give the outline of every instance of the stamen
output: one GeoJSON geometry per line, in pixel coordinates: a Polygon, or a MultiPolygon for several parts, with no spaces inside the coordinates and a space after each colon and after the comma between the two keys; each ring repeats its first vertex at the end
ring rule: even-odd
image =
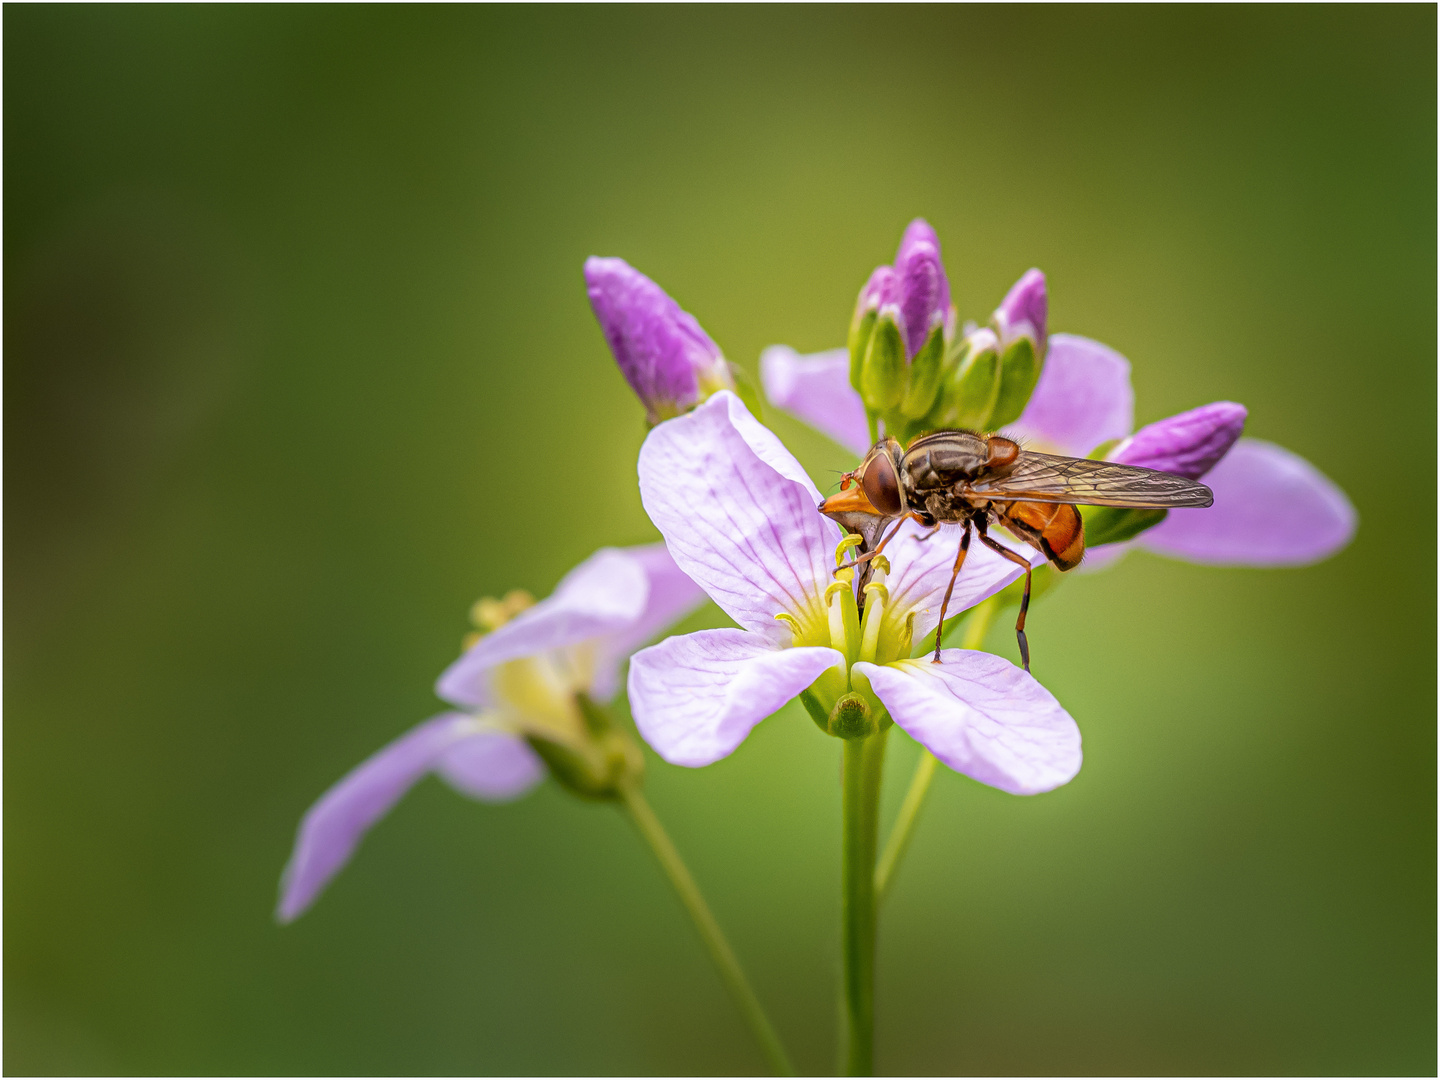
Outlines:
{"type": "Polygon", "coordinates": [[[788,625],[792,632],[792,645],[798,646],[803,640],[803,631],[799,622],[795,617],[787,613],[782,613],[775,614],[774,618],[788,625]]]}
{"type": "Polygon", "coordinates": [[[846,561],[848,551],[863,544],[865,539],[857,534],[852,533],[846,535],[837,546],[835,553],[835,564],[837,568],[843,566],[846,561]]]}

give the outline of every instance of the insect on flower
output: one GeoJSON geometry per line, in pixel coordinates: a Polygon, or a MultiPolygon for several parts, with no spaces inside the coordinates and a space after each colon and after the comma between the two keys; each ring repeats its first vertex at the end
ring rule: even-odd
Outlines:
{"type": "Polygon", "coordinates": [[[906,519],[937,530],[943,524],[963,524],[963,531],[937,627],[934,663],[938,663],[946,609],[967,555],[973,530],[982,544],[1025,569],[1025,586],[1015,629],[1025,671],[1029,671],[1029,649],[1024,629],[1031,588],[1031,567],[1024,557],[1002,546],[987,534],[990,523],[997,524],[1044,554],[1061,571],[1078,566],[1085,551],[1084,524],[1076,505],[1153,509],[1212,506],[1214,496],[1207,486],[1180,476],[1141,467],[1027,451],[1010,438],[961,430],[942,430],[915,439],[908,449],[889,436],[876,443],[856,470],[842,476],[840,492],[821,503],[820,511],[845,526],[878,535],[880,529],[865,529],[862,525],[897,523],[871,550],[858,557],[851,566],[877,557],[906,519]]]}

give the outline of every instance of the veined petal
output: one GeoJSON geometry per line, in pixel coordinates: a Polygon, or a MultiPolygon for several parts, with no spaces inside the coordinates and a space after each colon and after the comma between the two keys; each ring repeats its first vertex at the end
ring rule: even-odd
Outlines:
{"type": "Polygon", "coordinates": [[[906,660],[883,666],[860,662],[852,669],[865,676],[895,722],[950,768],[1011,794],[1035,794],[1056,788],[1076,776],[1082,761],[1080,731],[1072,718],[1037,680],[1003,658],[982,652],[953,649],[943,651],[940,665],[926,659],[906,660]]]}
{"type": "Polygon", "coordinates": [[[393,807],[398,800],[451,750],[465,740],[474,738],[482,731],[471,716],[447,712],[422,723],[375,753],[322,795],[302,819],[293,852],[281,878],[281,896],[276,918],[288,923],[304,912],[334,875],[346,864],[366,831],[393,807]]]}
{"type": "Polygon", "coordinates": [[[773,616],[789,613],[804,626],[824,624],[823,594],[830,581],[840,528],[818,513],[819,493],[810,482],[801,483],[792,476],[805,474],[779,441],[753,419],[735,395],[723,391],[692,412],[652,429],[640,451],[638,469],[642,502],[678,566],[710,595],[736,622],[777,645],[789,644],[792,633],[773,616]]]}
{"type": "Polygon", "coordinates": [[[849,353],[845,347],[803,356],[788,346],[776,345],[764,349],[760,361],[762,385],[770,402],[823,433],[859,456],[863,456],[870,447],[868,420],[862,399],[849,382],[849,353]]]}
{"type": "Polygon", "coordinates": [[[668,763],[694,767],[708,765],[731,754],[755,726],[809,686],[825,669],[845,662],[841,652],[823,647],[777,648],[752,633],[736,629],[719,629],[674,637],[634,654],[627,683],[632,713],[641,735],[668,763]]]}
{"type": "Polygon", "coordinates": [[[1011,428],[1036,449],[1083,458],[1101,443],[1126,437],[1133,427],[1134,396],[1130,381],[1130,364],[1121,354],[1100,343],[1077,335],[1057,334],[1050,336],[1045,363],[1034,392],[1020,419],[1011,428]]]}
{"type": "MultiPolygon", "coordinates": [[[[962,526],[947,526],[926,540],[919,539],[930,531],[907,521],[885,551],[894,570],[885,580],[888,591],[887,618],[902,621],[914,610],[913,640],[919,642],[936,627],[945,590],[949,585],[962,534],[962,526]]],[[[966,559],[955,585],[947,615],[955,615],[976,604],[1013,582],[1024,572],[1019,566],[995,553],[973,538],[966,559]]],[[[1043,565],[1046,557],[1024,544],[994,532],[990,533],[998,542],[1030,560],[1033,566],[1043,565]]]]}
{"type": "Polygon", "coordinates": [[[434,770],[460,793],[486,802],[501,802],[513,800],[531,789],[545,777],[545,766],[536,753],[523,738],[506,731],[482,731],[458,742],[440,755],[434,770]]]}
{"type": "Polygon", "coordinates": [[[1163,522],[1139,536],[1139,545],[1161,554],[1203,564],[1264,567],[1305,565],[1330,557],[1349,543],[1358,524],[1355,510],[1344,493],[1309,462],[1286,449],[1264,441],[1246,438],[1239,440],[1203,480],[1215,492],[1212,508],[1171,510],[1163,522]]]}
{"type": "Polygon", "coordinates": [[[643,565],[621,549],[603,548],[568,573],[550,596],[479,640],[440,676],[435,689],[441,698],[460,707],[475,708],[490,704],[485,685],[485,673],[501,663],[558,649],[629,628],[643,615],[650,586],[643,565]]]}
{"type": "Polygon", "coordinates": [[[707,600],[704,591],[678,568],[663,543],[618,549],[640,566],[648,582],[644,607],[632,623],[600,640],[591,694],[596,700],[605,701],[612,697],[618,688],[618,667],[633,652],[693,611],[707,600]]]}
{"type": "Polygon", "coordinates": [[[1236,403],[1220,401],[1187,411],[1148,425],[1115,447],[1108,455],[1109,460],[1119,463],[1153,469],[1193,479],[1201,479],[1224,457],[1241,435],[1247,415],[1245,407],[1236,403]]]}

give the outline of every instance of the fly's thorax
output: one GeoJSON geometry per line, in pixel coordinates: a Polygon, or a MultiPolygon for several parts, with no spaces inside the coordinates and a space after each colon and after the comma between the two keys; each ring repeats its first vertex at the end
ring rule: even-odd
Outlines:
{"type": "Polygon", "coordinates": [[[901,472],[906,479],[907,487],[923,497],[923,493],[937,489],[948,489],[958,481],[978,478],[991,454],[985,437],[969,431],[944,431],[921,437],[913,442],[902,460],[901,472]]]}

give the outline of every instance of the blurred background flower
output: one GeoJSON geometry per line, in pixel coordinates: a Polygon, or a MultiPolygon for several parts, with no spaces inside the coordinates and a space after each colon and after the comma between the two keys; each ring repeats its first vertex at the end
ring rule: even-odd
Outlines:
{"type": "MultiPolygon", "coordinates": [[[[1396,548],[1399,519],[1434,520],[1436,10],[1432,8],[894,9],[10,7],[5,16],[6,1069],[13,1073],[731,1073],[764,1067],[658,871],[618,815],[543,785],[528,799],[482,810],[427,779],[383,822],[317,908],[284,932],[273,925],[274,872],[314,795],[433,706],[428,682],[453,657],[468,600],[522,586],[541,597],[596,547],[655,541],[634,478],[645,421],[591,314],[582,264],[594,252],[620,256],[664,286],[752,377],[762,347],[781,340],[808,354],[842,342],[858,290],[917,215],[942,237],[951,301],[980,318],[1033,266],[1049,279],[1048,325],[1107,343],[1133,362],[1138,428],[1220,397],[1246,404],[1248,432],[1299,453],[1349,493],[1365,526],[1336,558],[1302,571],[1218,569],[1136,554],[1049,597],[1030,631],[1045,684],[1085,726],[1086,769],[1058,792],[1020,801],[942,769],[885,912],[877,1064],[901,1073],[1426,1073],[1435,1069],[1434,565],[1396,548]],[[877,137],[916,153],[857,153],[877,137]]],[[[829,1068],[833,1043],[839,750],[795,704],[759,726],[734,755],[698,773],[648,759],[647,785],[804,1070],[829,1068]]],[[[852,455],[774,409],[765,416],[825,490],[852,455]]],[[[897,735],[888,750],[888,823],[917,750],[897,735]]],[[[987,644],[1013,659],[1013,632],[999,624],[987,644]]],[[[676,629],[725,625],[711,606],[676,629]]]]}

